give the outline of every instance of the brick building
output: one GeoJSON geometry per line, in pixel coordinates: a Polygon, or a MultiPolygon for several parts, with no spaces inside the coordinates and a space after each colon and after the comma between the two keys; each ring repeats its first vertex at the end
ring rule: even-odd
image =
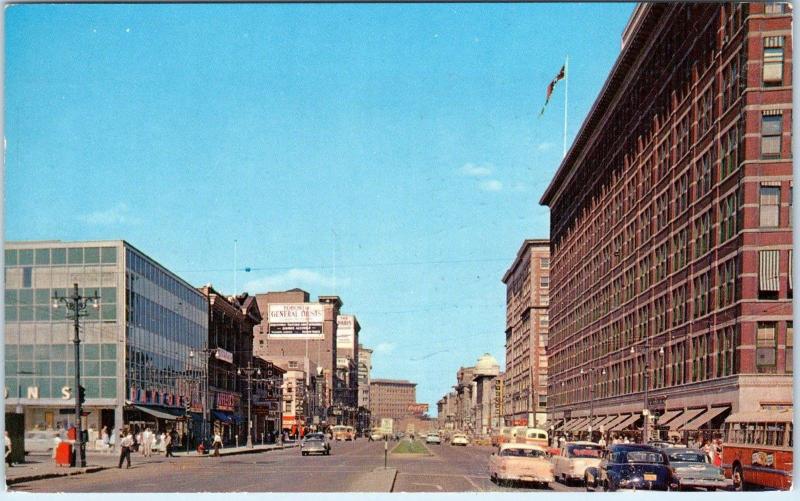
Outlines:
{"type": "Polygon", "coordinates": [[[304,392],[307,404],[304,410],[307,424],[327,422],[332,409],[336,374],[336,321],[342,302],[338,296],[319,296],[318,302],[311,302],[308,292],[298,289],[286,291],[255,294],[263,318],[262,322],[253,328],[254,343],[253,348],[255,355],[273,362],[285,370],[307,370],[305,379],[308,386],[304,392]]]}
{"type": "Polygon", "coordinates": [[[416,383],[410,382],[406,380],[372,379],[370,383],[370,409],[371,418],[374,424],[380,423],[380,418],[392,418],[396,420],[412,416],[409,407],[416,404],[416,383]]]}
{"type": "Polygon", "coordinates": [[[529,239],[524,242],[511,266],[504,276],[503,281],[507,288],[506,343],[506,364],[504,380],[504,424],[542,426],[547,420],[547,362],[549,282],[549,260],[550,256],[549,239],[529,239]]]}
{"type": "Polygon", "coordinates": [[[793,344],[791,258],[792,251],[791,208],[792,182],[791,147],[791,7],[783,4],[661,4],[638,4],[623,35],[623,48],[600,94],[540,203],[550,207],[552,255],[549,405],[559,431],[644,429],[643,409],[657,416],[651,423],[661,434],[717,430],[730,413],[791,405],[793,344]]]}

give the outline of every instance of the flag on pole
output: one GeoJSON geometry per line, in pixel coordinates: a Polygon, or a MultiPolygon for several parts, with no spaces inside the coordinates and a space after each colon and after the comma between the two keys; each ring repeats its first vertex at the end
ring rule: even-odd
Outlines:
{"type": "Polygon", "coordinates": [[[547,88],[546,97],[546,101],[542,109],[541,108],[540,117],[544,112],[546,107],[549,102],[555,86],[558,81],[565,78],[565,71],[566,65],[563,65],[559,72],[555,77],[549,84],[547,88]]]}

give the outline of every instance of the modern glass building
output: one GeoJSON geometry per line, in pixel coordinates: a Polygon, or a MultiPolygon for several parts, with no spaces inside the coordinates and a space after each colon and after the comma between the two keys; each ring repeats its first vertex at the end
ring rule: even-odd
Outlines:
{"type": "Polygon", "coordinates": [[[188,404],[197,415],[202,412],[202,383],[205,379],[205,364],[188,353],[206,349],[208,328],[208,305],[205,297],[192,286],[125,241],[62,242],[58,241],[6,242],[5,251],[5,350],[6,413],[24,413],[25,430],[65,428],[74,422],[74,326],[63,305],[54,308],[53,296],[68,296],[77,282],[81,295],[91,296],[96,292],[101,298],[97,308],[89,307],[80,323],[81,357],[81,383],[86,392],[84,428],[90,430],[90,447],[95,433],[105,426],[110,430],[124,424],[146,423],[161,429],[174,426],[188,404]]]}

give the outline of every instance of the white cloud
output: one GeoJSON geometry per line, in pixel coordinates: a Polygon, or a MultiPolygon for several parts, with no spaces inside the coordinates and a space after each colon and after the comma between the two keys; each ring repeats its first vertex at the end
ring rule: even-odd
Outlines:
{"type": "Polygon", "coordinates": [[[87,224],[96,225],[134,224],[138,224],[140,221],[137,217],[131,216],[127,204],[123,203],[118,204],[106,210],[95,211],[84,215],[78,216],[80,220],[87,224]]]}
{"type": "Polygon", "coordinates": [[[489,176],[492,172],[492,166],[489,164],[485,165],[481,165],[477,164],[467,163],[460,170],[463,175],[470,177],[482,177],[489,176]]]}
{"type": "Polygon", "coordinates": [[[527,187],[524,183],[516,182],[518,183],[514,183],[511,187],[512,190],[516,192],[522,192],[527,191],[527,187]]]}
{"type": "Polygon", "coordinates": [[[313,288],[330,289],[341,286],[345,286],[349,284],[349,279],[345,277],[338,277],[334,280],[333,275],[325,275],[312,270],[304,269],[294,268],[281,273],[252,280],[244,284],[244,289],[254,294],[263,292],[288,290],[294,288],[298,288],[309,289],[313,288]]]}
{"type": "Polygon", "coordinates": [[[539,143],[536,147],[537,151],[542,152],[550,150],[554,145],[552,142],[541,142],[543,143],[539,143]]]}
{"type": "Polygon", "coordinates": [[[381,342],[372,350],[376,353],[382,353],[387,354],[393,352],[396,347],[396,343],[386,342],[381,342]]]}
{"type": "Polygon", "coordinates": [[[503,188],[503,184],[499,180],[493,179],[485,181],[480,184],[480,188],[485,191],[500,192],[503,188]]]}

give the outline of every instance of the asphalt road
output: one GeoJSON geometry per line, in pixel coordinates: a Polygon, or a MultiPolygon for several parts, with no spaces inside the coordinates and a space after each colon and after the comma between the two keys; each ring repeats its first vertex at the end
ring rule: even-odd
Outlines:
{"type": "MultiPolygon", "coordinates": [[[[302,456],[298,448],[251,454],[227,456],[216,458],[198,457],[172,458],[156,457],[147,460],[135,454],[132,469],[111,469],[91,474],[34,481],[10,486],[13,491],[36,492],[346,492],[367,472],[384,465],[383,442],[369,442],[363,438],[353,442],[334,442],[331,456],[302,456]]],[[[389,455],[388,466],[399,469],[393,492],[529,491],[530,487],[502,488],[492,483],[488,476],[488,458],[492,451],[490,447],[458,447],[447,445],[430,445],[432,456],[409,456],[389,455]]],[[[553,483],[548,491],[581,491],[576,487],[568,487],[553,483]]],[[[390,449],[397,443],[389,442],[390,449]]]]}

